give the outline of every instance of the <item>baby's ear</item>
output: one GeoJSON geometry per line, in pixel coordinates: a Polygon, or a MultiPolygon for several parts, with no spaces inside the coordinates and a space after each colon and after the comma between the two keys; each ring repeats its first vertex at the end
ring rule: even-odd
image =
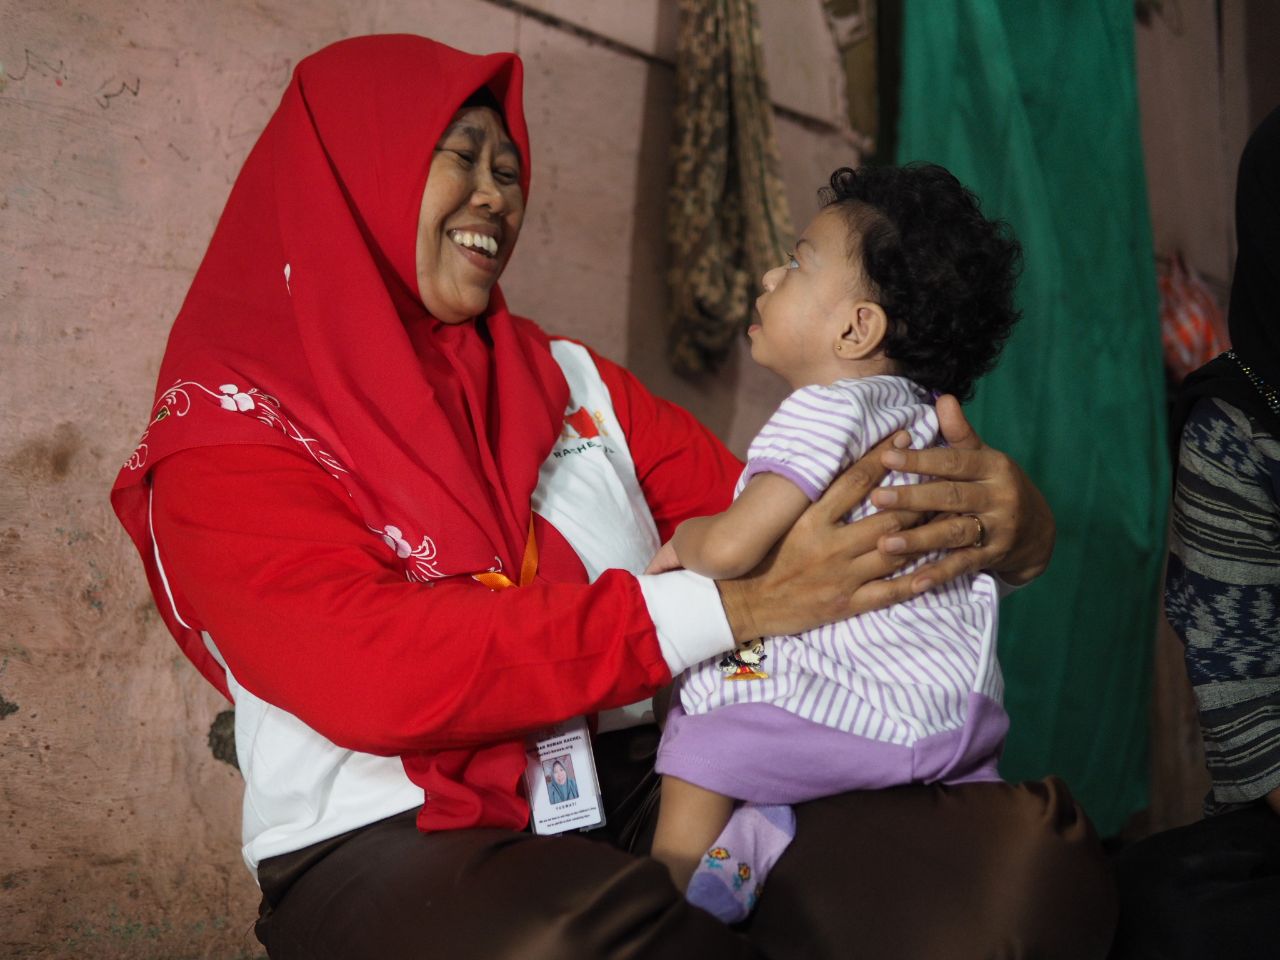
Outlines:
{"type": "Polygon", "coordinates": [[[839,358],[849,360],[861,360],[873,356],[880,348],[887,331],[887,315],[879,304],[865,300],[851,303],[843,312],[833,350],[839,358]]]}

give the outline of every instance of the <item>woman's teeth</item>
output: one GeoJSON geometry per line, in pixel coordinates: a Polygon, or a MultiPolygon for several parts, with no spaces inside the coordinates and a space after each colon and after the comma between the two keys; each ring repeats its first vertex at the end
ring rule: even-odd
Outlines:
{"type": "Polygon", "coordinates": [[[493,238],[486,235],[460,230],[454,230],[449,232],[450,239],[459,245],[479,252],[489,257],[495,257],[498,249],[497,241],[493,238]]]}

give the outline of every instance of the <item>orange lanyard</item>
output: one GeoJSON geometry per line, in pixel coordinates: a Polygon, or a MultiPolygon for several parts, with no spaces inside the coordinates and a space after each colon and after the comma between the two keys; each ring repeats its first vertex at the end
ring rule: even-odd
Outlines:
{"type": "Polygon", "coordinates": [[[538,565],[538,550],[534,530],[533,514],[531,512],[528,536],[522,561],[518,584],[502,573],[495,571],[473,574],[473,579],[495,591],[517,586],[526,587],[533,581],[538,565]]]}

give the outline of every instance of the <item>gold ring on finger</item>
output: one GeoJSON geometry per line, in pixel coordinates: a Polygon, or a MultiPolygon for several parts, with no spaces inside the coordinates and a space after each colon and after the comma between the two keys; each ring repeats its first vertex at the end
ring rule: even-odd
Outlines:
{"type": "Polygon", "coordinates": [[[973,520],[977,527],[977,536],[971,547],[978,548],[983,546],[985,541],[986,535],[985,527],[981,519],[977,515],[971,514],[966,515],[969,519],[973,520]]]}

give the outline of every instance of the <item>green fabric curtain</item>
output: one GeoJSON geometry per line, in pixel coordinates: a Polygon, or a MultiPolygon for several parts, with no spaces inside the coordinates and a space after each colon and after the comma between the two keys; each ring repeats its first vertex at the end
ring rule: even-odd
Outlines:
{"type": "Polygon", "coordinates": [[[1149,677],[1163,558],[1168,487],[1163,380],[1152,241],[1141,150],[1135,71],[1132,0],[905,0],[898,161],[930,160],[947,166],[982,198],[984,210],[1010,221],[1026,250],[1019,296],[1024,315],[996,370],[982,382],[968,412],[983,437],[1021,462],[1054,508],[1058,526],[1057,550],[1047,575],[1003,603],[999,640],[1012,727],[1001,771],[1010,780],[1057,773],[1067,780],[1104,836],[1117,832],[1128,816],[1146,805],[1149,677]]]}

